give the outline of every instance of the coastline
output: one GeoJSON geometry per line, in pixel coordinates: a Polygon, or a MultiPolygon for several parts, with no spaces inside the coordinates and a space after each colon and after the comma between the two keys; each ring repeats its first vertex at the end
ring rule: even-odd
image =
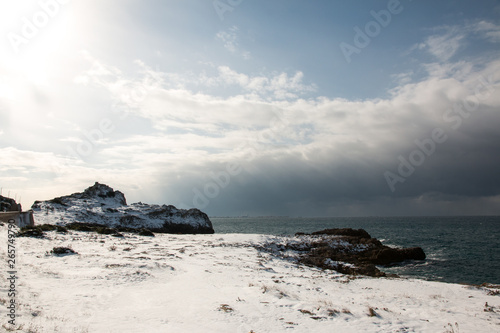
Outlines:
{"type": "MultiPolygon", "coordinates": [[[[83,232],[60,233],[48,232],[45,239],[20,237],[16,239],[18,252],[19,323],[24,326],[18,331],[59,332],[246,332],[327,332],[394,331],[443,332],[459,331],[492,332],[500,328],[500,297],[496,295],[497,289],[413,279],[356,277],[302,265],[257,250],[255,246],[266,242],[275,236],[250,234],[178,235],[158,234],[154,237],[145,237],[129,234],[122,238],[83,232]],[[77,254],[59,256],[49,253],[56,246],[70,246],[77,254]]],[[[0,236],[3,245],[7,240],[6,226],[2,226],[0,236]]],[[[4,261],[7,252],[2,248],[1,255],[4,261]]]]}
{"type": "Polygon", "coordinates": [[[293,235],[298,232],[309,233],[328,228],[344,228],[363,229],[386,245],[394,247],[421,247],[425,252],[428,258],[424,262],[401,266],[385,267],[384,271],[408,277],[437,281],[464,284],[479,284],[487,283],[500,284],[500,216],[436,216],[434,217],[343,217],[319,218],[286,218],[236,219],[228,218],[224,219],[212,218],[215,233],[251,233],[281,235],[293,235]]]}

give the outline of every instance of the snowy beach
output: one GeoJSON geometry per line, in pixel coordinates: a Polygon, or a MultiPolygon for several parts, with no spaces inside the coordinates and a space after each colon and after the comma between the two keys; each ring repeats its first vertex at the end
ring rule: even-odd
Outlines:
{"type": "MultiPolygon", "coordinates": [[[[356,277],[302,265],[289,258],[282,258],[258,249],[276,240],[276,236],[240,234],[188,235],[157,234],[154,238],[125,233],[123,238],[86,232],[59,233],[51,231],[42,238],[16,237],[16,326],[8,325],[8,316],[2,315],[2,327],[23,332],[320,332],[492,332],[500,331],[500,299],[498,289],[409,279],[356,277]],[[57,255],[50,252],[56,247],[71,247],[77,254],[57,255]]],[[[7,224],[0,227],[1,261],[7,263],[7,224]]],[[[7,274],[3,274],[0,296],[4,309],[9,303],[7,274]]]]}

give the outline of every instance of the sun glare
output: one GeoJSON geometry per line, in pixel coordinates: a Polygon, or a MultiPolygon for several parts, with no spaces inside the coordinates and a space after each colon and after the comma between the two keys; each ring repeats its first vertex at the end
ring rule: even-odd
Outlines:
{"type": "Polygon", "coordinates": [[[2,3],[0,7],[0,19],[6,24],[2,24],[2,33],[7,37],[3,46],[3,50],[0,54],[4,69],[9,75],[20,76],[33,84],[42,85],[61,70],[61,62],[65,49],[72,46],[72,40],[75,36],[74,21],[74,12],[71,7],[71,3],[64,4],[68,1],[55,0],[45,2],[25,1],[2,3]]]}

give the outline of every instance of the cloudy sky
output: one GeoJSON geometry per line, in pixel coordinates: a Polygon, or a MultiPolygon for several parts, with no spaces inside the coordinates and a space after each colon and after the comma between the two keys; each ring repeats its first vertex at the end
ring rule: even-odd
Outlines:
{"type": "Polygon", "coordinates": [[[129,202],[166,203],[183,208],[198,207],[212,216],[243,215],[333,216],[500,214],[500,2],[492,0],[397,1],[201,0],[49,0],[33,1],[1,1],[0,10],[0,185],[4,194],[20,197],[25,209],[36,199],[47,199],[83,190],[98,180],[124,192],[129,202]]]}

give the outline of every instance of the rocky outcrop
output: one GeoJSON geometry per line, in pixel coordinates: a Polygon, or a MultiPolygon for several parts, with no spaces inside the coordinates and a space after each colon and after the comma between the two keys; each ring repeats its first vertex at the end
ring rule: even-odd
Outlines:
{"type": "Polygon", "coordinates": [[[212,223],[206,214],[197,209],[178,209],[171,205],[150,205],[139,202],[128,205],[125,196],[122,192],[114,190],[107,185],[96,182],[94,185],[81,192],[44,201],[36,201],[32,207],[37,224],[53,224],[63,226],[74,222],[99,224],[111,228],[123,228],[146,229],[160,233],[174,233],[207,234],[214,233],[212,223]]]}
{"type": "Polygon", "coordinates": [[[390,265],[395,263],[399,263],[408,260],[425,260],[426,256],[422,248],[418,247],[398,249],[385,246],[381,249],[376,249],[366,253],[366,260],[372,263],[379,265],[390,265]]]}
{"type": "Polygon", "coordinates": [[[311,237],[320,237],[324,242],[314,242],[307,254],[303,256],[302,261],[304,263],[325,268],[334,269],[342,273],[355,274],[359,274],[378,277],[386,275],[374,265],[390,265],[400,263],[409,260],[425,260],[426,256],[422,248],[418,247],[410,248],[394,248],[384,245],[378,240],[372,237],[363,229],[354,230],[349,228],[343,229],[328,229],[312,233],[311,237]],[[325,238],[331,237],[349,244],[339,247],[325,242],[325,238]]]}
{"type": "Polygon", "coordinates": [[[344,236],[355,237],[363,239],[370,239],[371,237],[368,232],[363,229],[342,228],[340,229],[336,228],[338,229],[327,229],[315,232],[314,232],[310,235],[325,235],[344,236]]]}
{"type": "Polygon", "coordinates": [[[379,240],[370,236],[368,232],[362,229],[357,230],[348,228],[342,229],[329,229],[316,232],[311,234],[299,233],[294,237],[276,238],[273,242],[256,247],[260,250],[272,253],[281,257],[287,257],[307,265],[334,270],[346,274],[379,277],[387,276],[376,265],[390,265],[404,262],[408,260],[424,260],[426,256],[421,248],[398,249],[383,245],[379,240]]]}
{"type": "Polygon", "coordinates": [[[6,197],[0,195],[0,212],[10,212],[14,211],[17,212],[22,211],[21,205],[17,203],[14,199],[6,197]]]}

